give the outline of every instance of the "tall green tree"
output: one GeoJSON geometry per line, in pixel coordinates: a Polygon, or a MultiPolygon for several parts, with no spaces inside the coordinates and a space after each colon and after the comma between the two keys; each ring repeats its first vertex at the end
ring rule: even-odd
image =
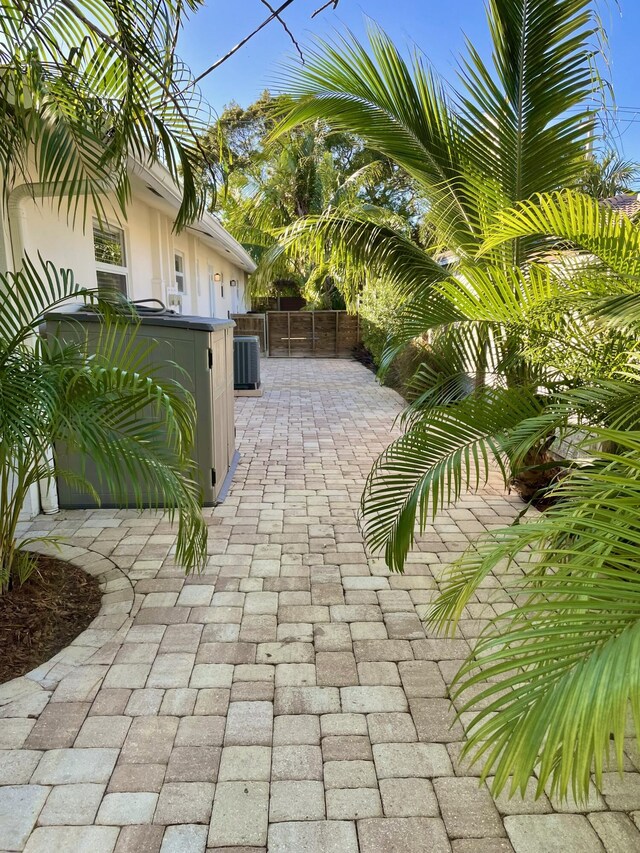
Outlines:
{"type": "Polygon", "coordinates": [[[589,0],[490,0],[487,11],[493,48],[489,66],[470,43],[455,90],[438,80],[419,55],[407,63],[385,35],[373,28],[366,47],[350,37],[322,45],[290,82],[295,104],[283,121],[282,133],[302,122],[321,119],[337,130],[361,135],[366,145],[394,160],[421,188],[434,238],[426,251],[387,224],[342,210],[296,223],[281,237],[284,248],[323,245],[394,284],[405,306],[386,361],[416,335],[428,335],[435,358],[415,378],[422,391],[404,415],[405,431],[374,464],[363,498],[362,521],[370,546],[384,550],[389,567],[400,570],[417,534],[440,508],[485,480],[493,461],[508,479],[525,476],[548,463],[548,447],[557,437],[577,440],[579,458],[546,496],[558,502],[541,520],[487,534],[446,576],[429,618],[435,627],[452,631],[490,574],[498,581],[500,616],[491,620],[453,686],[459,712],[474,710],[467,753],[484,762],[483,776],[493,776],[493,792],[524,790],[532,775],[559,795],[586,799],[593,770],[598,782],[606,765],[622,767],[625,725],[629,709],[640,734],[637,580],[640,568],[635,550],[638,406],[637,333],[637,227],[587,196],[558,190],[582,187],[593,128],[592,102],[597,93],[598,25],[589,0]],[[446,265],[438,253],[448,248],[446,265]]]}
{"type": "Polygon", "coordinates": [[[344,264],[329,264],[330,254],[325,251],[311,262],[306,252],[282,252],[279,240],[280,233],[300,219],[344,206],[377,210],[398,222],[409,231],[416,228],[419,211],[411,181],[388,159],[366,148],[358,138],[350,134],[333,131],[322,121],[309,122],[270,140],[281,114],[293,105],[287,96],[272,97],[266,90],[257,101],[244,109],[235,104],[228,106],[201,141],[213,162],[224,190],[218,197],[218,208],[227,227],[251,252],[259,266],[251,282],[255,294],[267,294],[276,282],[288,282],[302,289],[309,300],[315,303],[329,300],[336,291],[336,277],[343,291],[350,285],[344,264]]]}
{"type": "MultiPolygon", "coordinates": [[[[280,238],[284,249],[324,252],[329,244],[337,262],[343,259],[393,283],[404,302],[397,331],[388,346],[382,369],[412,338],[428,334],[436,367],[425,367],[414,383],[423,389],[411,410],[406,433],[385,452],[373,469],[364,497],[363,516],[369,542],[375,548],[384,547],[388,565],[399,570],[414,539],[415,522],[424,527],[431,512],[486,475],[489,456],[500,458],[495,436],[536,410],[541,368],[523,356],[508,319],[468,319],[441,285],[448,280],[494,281],[497,294],[504,291],[499,282],[508,281],[516,305],[521,295],[512,283],[511,270],[536,260],[547,244],[544,238],[519,237],[481,253],[486,234],[502,210],[535,194],[578,185],[584,171],[586,152],[594,130],[593,99],[599,89],[594,70],[599,31],[590,0],[490,0],[486,9],[493,46],[491,64],[486,64],[470,42],[461,63],[457,88],[444,84],[418,53],[407,62],[386,35],[374,26],[370,31],[368,48],[351,36],[321,45],[291,77],[289,86],[294,102],[277,133],[310,121],[324,121],[334,130],[360,135],[366,146],[395,162],[412,180],[421,192],[431,233],[431,245],[425,248],[381,219],[341,210],[298,221],[280,238]],[[498,384],[514,391],[513,407],[500,403],[493,406],[491,418],[479,428],[466,387],[480,394],[498,384]],[[447,428],[440,427],[441,406],[447,409],[447,428]],[[447,248],[447,265],[438,257],[447,248]]],[[[545,460],[546,437],[532,457],[545,460]]]]}

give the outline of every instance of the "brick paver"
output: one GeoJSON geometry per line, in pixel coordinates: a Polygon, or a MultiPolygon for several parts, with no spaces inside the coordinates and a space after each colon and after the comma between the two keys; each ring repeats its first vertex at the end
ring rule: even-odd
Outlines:
{"type": "Polygon", "coordinates": [[[482,530],[515,517],[519,503],[492,485],[437,518],[422,536],[402,576],[390,575],[381,559],[367,554],[355,519],[363,484],[374,458],[390,442],[401,400],[355,361],[273,360],[263,363],[265,396],[237,400],[238,444],[243,457],[225,503],[206,513],[210,527],[208,564],[202,575],[186,578],[173,560],[174,531],[161,514],[109,510],[67,512],[23,526],[24,532],[50,530],[69,539],[62,554],[98,577],[105,593],[100,617],[63,653],[27,676],[0,687],[0,849],[4,851],[94,853],[419,853],[583,853],[640,851],[640,780],[638,754],[630,741],[624,776],[608,773],[601,796],[595,792],[586,808],[543,798],[492,799],[474,771],[460,764],[462,729],[452,722],[447,687],[492,610],[489,601],[493,578],[469,607],[456,640],[446,640],[427,633],[420,618],[432,596],[439,571],[482,530]]]}

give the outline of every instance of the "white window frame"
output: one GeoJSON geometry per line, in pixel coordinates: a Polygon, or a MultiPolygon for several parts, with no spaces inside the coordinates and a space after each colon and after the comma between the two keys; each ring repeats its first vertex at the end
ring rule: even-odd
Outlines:
{"type": "Polygon", "coordinates": [[[129,256],[127,234],[124,228],[119,225],[114,225],[108,222],[101,223],[96,218],[93,221],[92,233],[94,256],[94,260],[96,273],[103,272],[123,276],[125,281],[125,286],[124,295],[129,297],[129,277],[128,258],[129,256]],[[121,243],[125,264],[124,266],[102,262],[97,260],[96,255],[95,232],[100,231],[105,234],[107,230],[121,235],[121,243]]]}
{"type": "Polygon", "coordinates": [[[186,266],[185,253],[174,248],[173,277],[173,286],[176,292],[183,294],[187,294],[186,266]],[[176,267],[176,262],[179,258],[182,269],[179,271],[176,267]]]}

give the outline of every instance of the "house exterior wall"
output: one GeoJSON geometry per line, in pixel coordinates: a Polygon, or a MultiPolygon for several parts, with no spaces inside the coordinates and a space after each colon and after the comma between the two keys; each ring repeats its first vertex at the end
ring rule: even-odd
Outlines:
{"type": "MultiPolygon", "coordinates": [[[[174,267],[174,256],[177,251],[183,255],[185,290],[181,295],[182,313],[226,318],[229,313],[245,313],[248,307],[245,301],[246,272],[225,255],[224,249],[215,250],[211,239],[190,228],[178,234],[174,234],[172,213],[157,208],[134,195],[128,208],[127,219],[120,222],[115,215],[109,218],[109,224],[120,228],[124,231],[127,277],[127,296],[133,300],[156,298],[167,304],[175,300],[177,294],[174,267]],[[217,273],[221,281],[214,281],[217,273]]],[[[84,224],[68,222],[64,214],[58,213],[57,202],[35,200],[27,196],[20,200],[18,211],[23,252],[34,258],[40,253],[44,259],[53,262],[55,266],[73,269],[77,282],[90,287],[96,287],[96,267],[91,215],[84,224]]]]}
{"type": "MultiPolygon", "coordinates": [[[[127,263],[127,296],[133,300],[156,298],[168,305],[175,289],[174,252],[183,252],[185,262],[185,292],[182,299],[181,313],[227,318],[230,313],[244,313],[250,308],[245,297],[248,272],[255,266],[243,250],[212,217],[207,216],[200,222],[179,234],[172,232],[180,192],[170,182],[168,174],[157,165],[150,170],[132,164],[132,194],[125,219],[115,214],[107,217],[109,224],[123,229],[127,263]]],[[[43,197],[37,188],[37,169],[32,170],[35,189],[35,199],[26,185],[16,187],[10,197],[8,206],[0,217],[0,270],[13,272],[20,267],[22,258],[26,253],[36,263],[39,255],[57,267],[71,269],[77,282],[88,287],[97,286],[97,270],[92,223],[94,218],[90,205],[85,218],[81,209],[75,225],[64,204],[59,205],[56,197],[43,197]]],[[[38,486],[34,485],[29,492],[21,514],[24,519],[35,516],[42,509],[38,486]]],[[[105,209],[117,210],[117,205],[105,198],[105,209]]]]}

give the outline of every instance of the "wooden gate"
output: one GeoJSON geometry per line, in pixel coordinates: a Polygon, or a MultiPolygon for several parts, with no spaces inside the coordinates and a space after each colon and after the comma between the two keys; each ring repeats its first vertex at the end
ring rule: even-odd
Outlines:
{"type": "Polygon", "coordinates": [[[268,342],[268,354],[272,357],[349,357],[360,338],[360,330],[359,317],[345,311],[324,310],[320,311],[267,312],[268,342]]]}

